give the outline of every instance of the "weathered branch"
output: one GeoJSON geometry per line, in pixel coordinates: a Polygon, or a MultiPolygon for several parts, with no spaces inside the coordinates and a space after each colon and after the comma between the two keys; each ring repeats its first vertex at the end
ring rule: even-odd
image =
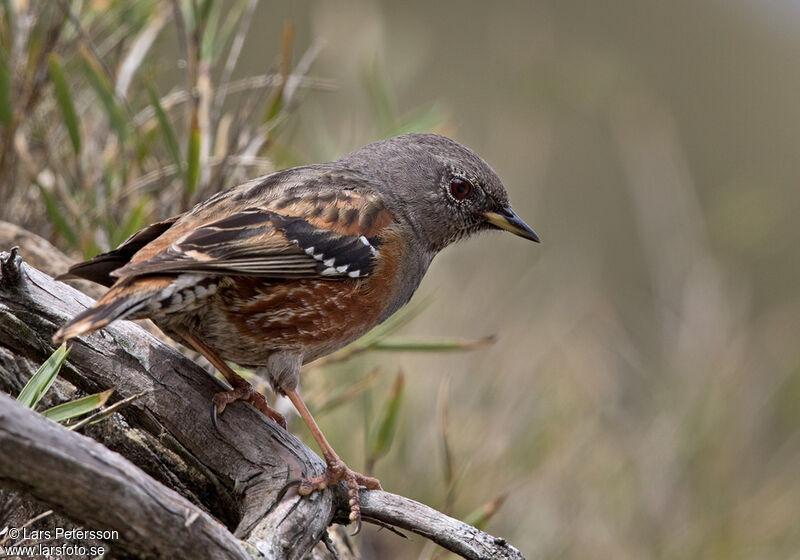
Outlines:
{"type": "Polygon", "coordinates": [[[89,438],[70,431],[23,406],[7,395],[0,392],[0,483],[28,493],[85,524],[88,529],[117,531],[120,536],[119,542],[109,541],[126,553],[139,558],[186,558],[250,559],[239,542],[224,526],[189,501],[157,482],[120,455],[89,438]]]}
{"type": "MultiPolygon", "coordinates": [[[[75,340],[68,361],[60,372],[65,379],[86,392],[95,392],[113,387],[121,398],[144,392],[144,396],[122,410],[126,422],[151,437],[139,447],[142,456],[152,455],[152,440],[158,441],[178,458],[173,462],[181,467],[172,475],[179,483],[176,489],[188,491],[188,497],[203,505],[241,538],[246,538],[257,522],[270,523],[276,529],[262,535],[254,545],[274,557],[301,558],[320,540],[334,514],[333,492],[318,493],[313,500],[294,498],[294,508],[278,508],[267,516],[275,494],[287,479],[309,473],[320,474],[325,466],[316,455],[288,432],[279,428],[247,405],[231,406],[220,419],[222,435],[213,428],[208,413],[208,396],[221,389],[218,382],[198,366],[131,322],[120,322],[107,329],[75,340]],[[304,527],[304,538],[298,540],[294,527],[304,527]]],[[[54,350],[49,340],[56,327],[92,303],[86,296],[32,268],[0,256],[0,331],[3,345],[16,354],[41,362],[54,350]]]]}
{"type": "MultiPolygon", "coordinates": [[[[338,487],[301,499],[291,492],[278,504],[274,503],[278,491],[288,479],[322,473],[325,464],[297,439],[245,404],[231,405],[220,418],[221,433],[215,430],[209,419],[209,396],[220,389],[219,382],[198,366],[134,324],[124,321],[76,340],[60,375],[83,391],[94,392],[114,387],[118,399],[144,392],[144,396],[120,411],[125,420],[114,426],[111,446],[151,476],[153,485],[166,485],[182,495],[181,507],[196,505],[220,520],[234,535],[268,558],[304,558],[320,542],[332,520],[347,519],[346,489],[338,487]]],[[[54,350],[49,337],[65,321],[92,303],[90,298],[5,254],[0,252],[0,345],[15,356],[40,363],[54,350]]],[[[504,542],[415,502],[383,492],[364,492],[361,499],[363,516],[416,532],[467,558],[522,558],[521,554],[504,542]]],[[[125,551],[150,549],[152,534],[132,532],[120,536],[126,543],[109,543],[125,551]],[[138,542],[146,534],[146,543],[138,542]]],[[[94,526],[94,520],[77,510],[67,510],[62,500],[49,499],[46,492],[36,497],[65,511],[76,522],[94,526]]],[[[0,461],[0,481],[15,480],[18,488],[27,483],[0,461]]],[[[81,499],[74,484],[63,487],[74,499],[81,499]]],[[[171,539],[189,538],[185,532],[169,534],[171,539]]],[[[81,464],[80,455],[62,458],[81,464]]],[[[24,442],[16,442],[20,451],[27,449],[24,442]]],[[[63,473],[74,474],[74,468],[63,468],[63,473]]],[[[214,523],[207,515],[201,523],[214,523]]],[[[0,400],[0,410],[5,410],[5,400],[0,400]]]]}
{"type": "Polygon", "coordinates": [[[425,505],[401,496],[385,492],[366,492],[360,501],[362,513],[365,517],[374,519],[392,526],[408,530],[431,540],[446,549],[468,559],[489,558],[499,560],[523,559],[522,553],[502,539],[488,534],[425,505]]]}

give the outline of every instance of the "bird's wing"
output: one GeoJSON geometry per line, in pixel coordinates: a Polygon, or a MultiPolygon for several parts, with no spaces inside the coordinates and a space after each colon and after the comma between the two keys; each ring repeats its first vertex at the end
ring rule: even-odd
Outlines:
{"type": "Polygon", "coordinates": [[[112,251],[100,254],[89,260],[72,266],[67,273],[57,276],[56,280],[63,280],[75,278],[83,278],[105,286],[110,287],[117,279],[112,275],[114,271],[126,265],[138,251],[168,230],[183,215],[178,215],[163,221],[149,225],[128,238],[118,247],[112,251]]]}
{"type": "MultiPolygon", "coordinates": [[[[251,206],[217,219],[200,219],[190,212],[173,225],[174,230],[144,246],[128,264],[110,273],[117,278],[166,273],[196,272],[220,275],[244,275],[275,278],[330,277],[356,278],[370,275],[379,249],[381,232],[394,218],[376,195],[339,189],[306,191],[302,195],[290,190],[266,204],[251,206]]],[[[215,208],[205,205],[200,216],[213,216],[215,208]]]]}

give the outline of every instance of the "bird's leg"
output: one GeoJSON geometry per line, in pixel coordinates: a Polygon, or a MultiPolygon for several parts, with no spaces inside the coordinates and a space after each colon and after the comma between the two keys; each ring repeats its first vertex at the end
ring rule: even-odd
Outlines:
{"type": "Polygon", "coordinates": [[[289,398],[308,427],[323,453],[327,466],[326,470],[321,476],[294,481],[298,486],[297,492],[301,495],[307,495],[317,490],[321,490],[336,484],[340,481],[344,481],[348,489],[350,511],[349,520],[357,522],[356,534],[359,530],[361,523],[359,500],[359,485],[373,490],[381,489],[380,482],[375,478],[366,476],[350,469],[339,457],[328,442],[296,389],[286,392],[286,396],[289,398]]]}
{"type": "Polygon", "coordinates": [[[227,405],[238,400],[242,400],[251,404],[265,415],[270,418],[285,429],[287,425],[284,416],[269,406],[264,395],[255,390],[250,383],[231,369],[217,354],[201,341],[192,335],[182,334],[183,338],[199,353],[205,357],[214,367],[220,371],[233,388],[233,390],[216,393],[212,400],[212,421],[217,428],[217,415],[222,413],[227,405]]]}

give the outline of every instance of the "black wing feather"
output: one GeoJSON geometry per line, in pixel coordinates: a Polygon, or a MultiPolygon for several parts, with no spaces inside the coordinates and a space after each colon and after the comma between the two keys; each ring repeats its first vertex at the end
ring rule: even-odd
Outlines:
{"type": "Polygon", "coordinates": [[[178,215],[163,221],[152,224],[132,235],[117,248],[109,252],[98,255],[87,261],[72,266],[67,273],[57,276],[57,280],[80,278],[86,279],[108,287],[114,284],[117,279],[113,274],[114,271],[127,265],[135,253],[168,230],[182,215],[178,215]]]}
{"type": "Polygon", "coordinates": [[[361,277],[369,275],[373,270],[378,244],[377,240],[354,235],[347,235],[313,225],[301,217],[287,216],[263,209],[249,208],[241,212],[193,230],[190,234],[148,260],[131,264],[115,271],[113,276],[122,277],[161,273],[200,272],[224,275],[246,275],[273,278],[323,277],[361,277]],[[277,233],[280,237],[271,237],[277,233]]]}

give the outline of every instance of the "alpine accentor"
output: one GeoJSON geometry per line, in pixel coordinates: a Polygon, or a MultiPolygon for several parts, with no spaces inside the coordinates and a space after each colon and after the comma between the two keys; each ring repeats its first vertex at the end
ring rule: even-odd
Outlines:
{"type": "Polygon", "coordinates": [[[494,171],[479,156],[455,141],[433,134],[408,134],[368,145],[334,162],[285,169],[247,182],[217,194],[183,214],[145,227],[116,249],[71,268],[67,276],[84,278],[112,287],[98,302],[57,331],[52,339],[58,342],[99,329],[118,319],[150,318],[168,335],[199,352],[221,371],[233,388],[213,396],[213,419],[235,400],[245,400],[285,427],[285,421],[226,361],[257,370],[268,378],[274,390],[289,397],[323,451],[328,468],[323,475],[298,481],[298,493],[305,495],[344,479],[350,492],[351,519],[360,523],[358,487],[381,488],[378,481],[350,470],[329,445],[298,393],[300,366],[343,347],[389,317],[410,299],[435,255],[450,243],[486,229],[502,229],[536,242],[537,234],[510,208],[506,191],[494,171]]]}

